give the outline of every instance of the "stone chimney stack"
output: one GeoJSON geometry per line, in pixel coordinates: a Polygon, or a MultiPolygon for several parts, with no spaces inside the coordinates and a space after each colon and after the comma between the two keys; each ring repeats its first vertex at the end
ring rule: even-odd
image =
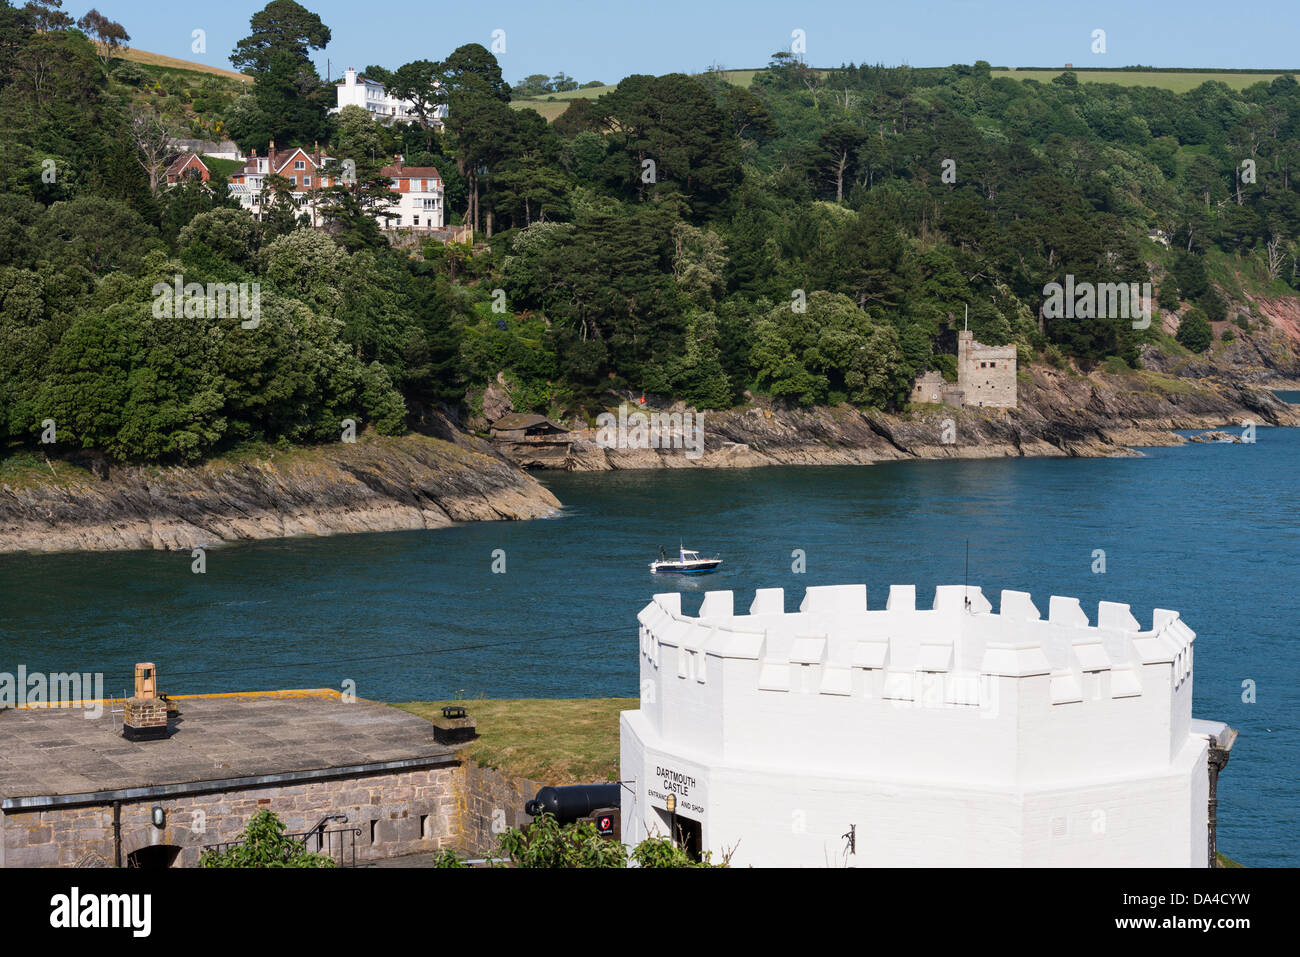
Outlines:
{"type": "Polygon", "coordinates": [[[129,741],[163,740],[167,735],[167,703],[158,696],[157,688],[156,666],[152,663],[138,663],[135,667],[133,696],[125,702],[123,736],[129,741]]]}

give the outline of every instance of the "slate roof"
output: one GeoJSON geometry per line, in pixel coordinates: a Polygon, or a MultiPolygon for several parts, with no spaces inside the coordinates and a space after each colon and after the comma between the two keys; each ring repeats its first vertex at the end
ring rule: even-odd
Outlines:
{"type": "Polygon", "coordinates": [[[432,722],[384,704],[362,700],[346,704],[335,691],[279,694],[177,697],[182,714],[173,720],[174,731],[166,740],[131,742],[121,737],[122,715],[106,704],[102,716],[88,719],[81,709],[8,709],[0,712],[0,799],[76,794],[334,768],[451,755],[453,750],[435,741],[432,722]]]}

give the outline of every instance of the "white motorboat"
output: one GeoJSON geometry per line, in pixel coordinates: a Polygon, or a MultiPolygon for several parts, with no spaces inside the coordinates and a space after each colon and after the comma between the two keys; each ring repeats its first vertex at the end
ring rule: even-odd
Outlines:
{"type": "Polygon", "coordinates": [[[672,572],[687,574],[695,574],[711,572],[717,569],[722,562],[720,557],[707,558],[701,557],[697,551],[687,550],[683,547],[679,547],[679,557],[675,560],[667,559],[665,549],[660,547],[660,560],[650,563],[651,573],[672,572]]]}

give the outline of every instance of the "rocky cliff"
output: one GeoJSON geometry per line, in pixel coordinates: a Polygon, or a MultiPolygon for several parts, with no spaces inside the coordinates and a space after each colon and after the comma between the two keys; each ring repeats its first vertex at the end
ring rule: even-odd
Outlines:
{"type": "Polygon", "coordinates": [[[456,443],[414,434],[398,439],[367,437],[358,442],[214,462],[195,468],[126,467],[109,469],[106,478],[58,460],[0,482],[0,552],[150,548],[179,549],[240,540],[440,527],[464,521],[528,519],[543,516],[559,506],[558,500],[534,479],[496,455],[486,444],[460,437],[456,443]]]}

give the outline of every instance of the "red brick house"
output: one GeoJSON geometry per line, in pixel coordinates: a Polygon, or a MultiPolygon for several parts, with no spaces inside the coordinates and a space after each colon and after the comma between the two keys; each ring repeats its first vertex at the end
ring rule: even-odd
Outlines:
{"type": "Polygon", "coordinates": [[[210,179],[210,171],[199,156],[191,152],[183,152],[170,161],[166,168],[165,174],[168,185],[178,184],[186,175],[197,175],[201,181],[206,182],[210,179]]]}
{"type": "Polygon", "coordinates": [[[323,172],[323,167],[332,161],[330,157],[322,154],[317,144],[311,152],[299,147],[279,150],[271,140],[267,156],[258,156],[256,150],[252,150],[243,167],[229,177],[230,193],[259,221],[264,213],[263,192],[265,177],[272,175],[280,176],[289,182],[293,201],[311,215],[313,225],[319,225],[315,198],[317,191],[334,185],[333,178],[323,172]]]}

